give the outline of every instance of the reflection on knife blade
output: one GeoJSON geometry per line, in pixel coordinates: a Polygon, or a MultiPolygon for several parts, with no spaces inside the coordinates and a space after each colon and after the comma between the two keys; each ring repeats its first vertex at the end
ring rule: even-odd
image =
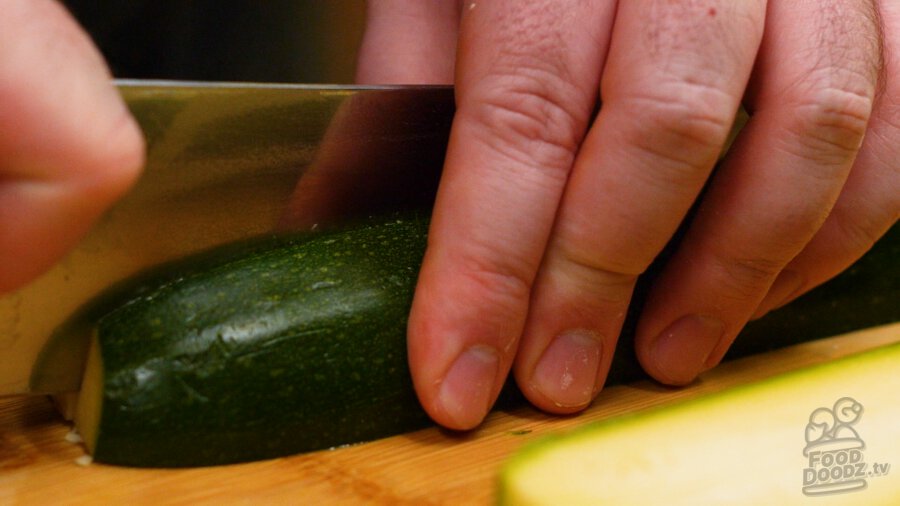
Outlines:
{"type": "Polygon", "coordinates": [[[48,339],[66,320],[70,326],[79,318],[78,309],[104,289],[147,268],[221,244],[279,231],[335,225],[372,212],[431,206],[454,111],[451,87],[354,87],[162,82],[122,82],[119,87],[142,127],[148,142],[148,158],[144,174],[134,190],[108,212],[91,232],[60,264],[30,285],[0,299],[0,394],[61,392],[78,389],[85,346],[79,337],[57,340],[44,353],[40,368],[31,369],[48,339]]]}

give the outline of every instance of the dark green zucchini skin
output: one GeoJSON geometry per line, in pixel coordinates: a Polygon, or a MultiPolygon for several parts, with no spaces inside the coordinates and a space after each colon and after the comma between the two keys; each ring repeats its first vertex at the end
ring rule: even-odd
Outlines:
{"type": "Polygon", "coordinates": [[[262,459],[373,439],[422,427],[429,422],[416,400],[406,362],[405,335],[407,316],[426,241],[427,221],[408,217],[336,233],[324,233],[286,240],[224,264],[174,277],[156,288],[140,287],[141,295],[101,318],[97,329],[104,369],[103,404],[94,458],[98,462],[147,467],[175,467],[211,465],[262,459]]]}
{"type": "MultiPolygon", "coordinates": [[[[408,373],[405,338],[407,316],[426,241],[427,219],[407,217],[366,224],[357,228],[285,240],[242,256],[230,255],[227,261],[172,277],[157,286],[143,285],[136,296],[100,319],[97,329],[105,373],[102,414],[94,457],[99,462],[146,467],[174,467],[214,465],[275,457],[380,438],[424,427],[430,423],[417,402],[408,373]]],[[[839,277],[792,304],[748,325],[728,357],[736,357],[851,330],[900,320],[900,294],[895,264],[900,255],[900,231],[896,226],[865,258],[839,277]]],[[[645,277],[636,292],[636,301],[617,350],[608,385],[645,378],[631,346],[635,318],[650,277],[645,277]]],[[[523,401],[510,389],[505,405],[523,401]]]]}

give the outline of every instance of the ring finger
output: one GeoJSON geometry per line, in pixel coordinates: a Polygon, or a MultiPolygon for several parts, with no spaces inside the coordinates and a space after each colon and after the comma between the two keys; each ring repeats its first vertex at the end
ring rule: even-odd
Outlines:
{"type": "Polygon", "coordinates": [[[787,263],[806,246],[825,221],[839,195],[862,142],[873,107],[881,52],[876,10],[870,0],[812,2],[772,1],[768,5],[766,29],[747,99],[753,115],[709,189],[684,240],[651,291],[640,322],[636,342],[637,353],[646,370],[662,382],[682,385],[719,361],[787,263]]]}

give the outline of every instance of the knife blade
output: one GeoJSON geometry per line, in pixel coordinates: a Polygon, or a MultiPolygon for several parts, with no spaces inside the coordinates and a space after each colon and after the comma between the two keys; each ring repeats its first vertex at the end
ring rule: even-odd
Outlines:
{"type": "Polygon", "coordinates": [[[142,128],[147,142],[147,161],[137,185],[102,217],[85,238],[56,266],[26,287],[0,298],[0,395],[69,392],[79,388],[87,341],[85,332],[70,332],[94,299],[106,289],[147,269],[222,244],[279,232],[336,226],[363,215],[412,208],[430,209],[434,197],[454,111],[453,88],[441,86],[364,87],[147,81],[117,81],[117,86],[142,128]]]}

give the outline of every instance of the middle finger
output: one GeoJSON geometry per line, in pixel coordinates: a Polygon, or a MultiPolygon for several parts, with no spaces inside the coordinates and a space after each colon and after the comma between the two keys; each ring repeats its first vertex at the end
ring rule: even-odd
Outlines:
{"type": "Polygon", "coordinates": [[[636,277],[643,272],[671,236],[705,182],[726,139],[746,85],[762,35],[766,2],[756,0],[693,2],[641,1],[620,2],[601,88],[603,106],[578,155],[556,219],[554,230],[534,287],[525,333],[516,361],[516,377],[524,393],[535,404],[550,412],[570,412],[583,408],[596,395],[605,378],[636,277]]]}

